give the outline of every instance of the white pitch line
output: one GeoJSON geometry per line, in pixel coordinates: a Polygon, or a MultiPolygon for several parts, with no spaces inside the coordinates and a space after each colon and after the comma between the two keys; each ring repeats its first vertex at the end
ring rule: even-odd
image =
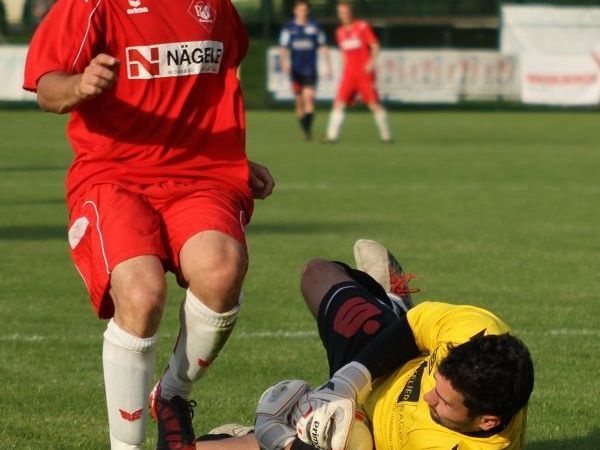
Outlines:
{"type": "Polygon", "coordinates": [[[275,338],[279,337],[284,338],[297,338],[314,337],[318,336],[318,332],[314,330],[297,331],[293,332],[281,330],[275,331],[267,331],[245,332],[240,332],[234,335],[240,338],[275,338]]]}
{"type": "Polygon", "coordinates": [[[530,335],[553,336],[600,336],[600,330],[588,329],[572,329],[565,328],[561,329],[554,329],[543,331],[526,331],[517,332],[517,334],[530,335]]]}
{"type": "MultiPolygon", "coordinates": [[[[297,331],[279,330],[263,330],[261,331],[246,331],[234,332],[233,336],[243,339],[263,339],[282,338],[287,339],[310,338],[318,337],[318,332],[315,330],[301,330],[297,331]]],[[[101,334],[79,336],[75,338],[71,336],[47,336],[34,334],[30,335],[16,333],[8,335],[0,335],[0,342],[39,342],[43,341],[82,340],[97,341],[101,340],[101,334]]],[[[542,331],[517,330],[517,335],[557,337],[564,336],[595,337],[600,336],[600,329],[576,329],[562,328],[542,331]]],[[[175,335],[169,334],[161,334],[160,337],[166,339],[175,338],[175,335]]]]}

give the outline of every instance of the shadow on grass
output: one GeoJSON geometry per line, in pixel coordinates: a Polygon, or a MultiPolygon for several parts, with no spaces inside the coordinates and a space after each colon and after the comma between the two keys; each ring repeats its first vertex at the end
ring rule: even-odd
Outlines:
{"type": "Polygon", "coordinates": [[[67,235],[67,231],[65,226],[61,225],[16,225],[14,226],[0,226],[0,241],[7,240],[17,241],[20,240],[54,240],[56,239],[65,240],[67,235]]]}
{"type": "Polygon", "coordinates": [[[334,223],[266,223],[250,224],[247,229],[247,233],[250,235],[255,234],[310,234],[325,233],[329,232],[336,233],[347,231],[357,231],[363,229],[364,227],[360,222],[348,223],[341,223],[338,222],[334,223]]]}
{"type": "Polygon", "coordinates": [[[22,172],[45,171],[64,171],[68,169],[68,166],[64,165],[22,165],[20,166],[0,166],[0,172],[22,172]]]}
{"type": "Polygon", "coordinates": [[[525,450],[595,450],[600,449],[600,428],[596,428],[590,432],[587,436],[583,437],[559,439],[547,441],[535,442],[526,443],[525,450]]]}

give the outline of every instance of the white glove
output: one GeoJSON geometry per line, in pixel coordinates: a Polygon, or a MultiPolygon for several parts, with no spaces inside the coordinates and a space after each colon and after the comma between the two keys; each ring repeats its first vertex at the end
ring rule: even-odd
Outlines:
{"type": "Polygon", "coordinates": [[[266,450],[280,450],[284,448],[294,440],[297,436],[296,430],[290,425],[289,420],[290,411],[294,407],[301,396],[308,391],[309,387],[307,383],[301,380],[286,380],[278,383],[266,390],[262,395],[257,406],[255,422],[255,433],[261,449],[266,450]]]}
{"type": "Polygon", "coordinates": [[[291,414],[290,421],[296,428],[298,437],[305,442],[322,450],[345,450],[353,421],[356,405],[363,403],[371,389],[371,376],[368,370],[360,363],[352,362],[338,370],[328,383],[317,389],[310,391],[303,395],[291,414]]]}

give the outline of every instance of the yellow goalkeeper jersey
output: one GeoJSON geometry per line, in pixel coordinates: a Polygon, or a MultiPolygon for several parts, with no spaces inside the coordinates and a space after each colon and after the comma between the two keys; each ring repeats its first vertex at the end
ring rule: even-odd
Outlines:
{"type": "Polygon", "coordinates": [[[492,335],[503,334],[511,331],[509,327],[497,317],[486,310],[472,306],[459,306],[436,302],[423,302],[409,311],[407,317],[417,344],[423,355],[408,362],[391,375],[375,383],[374,388],[363,406],[371,422],[376,450],[498,450],[502,449],[519,450],[523,448],[526,423],[526,408],[520,411],[501,432],[491,435],[468,435],[453,431],[433,421],[430,415],[429,406],[422,397],[436,386],[434,377],[438,364],[446,357],[448,344],[458,345],[479,334],[492,335]]]}

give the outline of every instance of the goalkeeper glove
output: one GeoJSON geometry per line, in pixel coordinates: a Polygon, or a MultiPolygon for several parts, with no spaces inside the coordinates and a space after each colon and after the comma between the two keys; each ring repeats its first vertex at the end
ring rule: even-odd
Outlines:
{"type": "Polygon", "coordinates": [[[290,410],[295,406],[298,400],[309,388],[308,384],[301,380],[287,380],[282,381],[267,389],[262,395],[257,406],[255,422],[255,433],[261,449],[266,450],[281,450],[297,438],[296,430],[289,423],[290,410]]]}
{"type": "Polygon", "coordinates": [[[362,404],[371,390],[371,374],[361,363],[351,362],[340,369],[335,373],[328,383],[317,389],[304,394],[301,399],[293,410],[290,418],[292,425],[295,425],[298,437],[305,442],[322,450],[345,450],[355,412],[356,404],[362,404]]]}

